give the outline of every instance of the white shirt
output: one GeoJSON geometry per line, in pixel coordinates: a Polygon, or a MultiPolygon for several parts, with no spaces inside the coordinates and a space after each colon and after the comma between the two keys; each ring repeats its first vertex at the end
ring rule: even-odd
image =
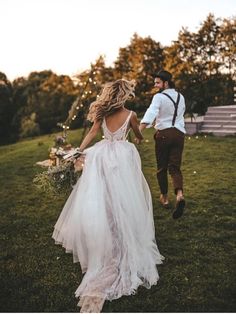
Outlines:
{"type": "MultiPolygon", "coordinates": [[[[153,97],[152,101],[143,118],[140,123],[148,124],[147,127],[152,127],[155,119],[155,129],[163,130],[164,129],[173,127],[172,122],[175,109],[173,102],[165,95],[161,93],[156,93],[153,97]]],[[[181,132],[186,133],[185,128],[184,118],[185,108],[185,100],[182,94],[180,94],[180,100],[178,105],[178,109],[174,127],[181,131],[181,132]]],[[[176,103],[178,94],[175,89],[165,89],[163,92],[169,95],[176,103]]]]}

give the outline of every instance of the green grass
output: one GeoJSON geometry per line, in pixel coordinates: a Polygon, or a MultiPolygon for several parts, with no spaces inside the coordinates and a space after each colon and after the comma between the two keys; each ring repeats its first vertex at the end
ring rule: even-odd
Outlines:
{"type": "MultiPolygon", "coordinates": [[[[155,168],[154,145],[152,138],[153,130],[144,132],[149,142],[144,142],[138,149],[142,158],[143,170],[152,191],[157,242],[161,252],[166,258],[164,264],[159,266],[160,279],[157,285],[148,290],[141,287],[136,295],[105,303],[103,312],[236,312],[236,269],[236,220],[235,216],[236,200],[236,169],[235,165],[236,147],[236,138],[231,137],[223,138],[201,136],[186,138],[182,169],[185,183],[185,193],[187,204],[186,211],[183,217],[175,222],[172,218],[170,211],[161,208],[158,201],[159,191],[156,180],[155,168]]],[[[1,312],[79,312],[74,293],[82,278],[79,264],[73,264],[71,255],[65,253],[63,248],[55,245],[51,237],[54,225],[64,205],[65,196],[59,196],[55,199],[36,189],[31,180],[40,169],[34,163],[48,158],[48,149],[53,145],[53,136],[44,136],[12,145],[0,147],[0,179],[1,193],[0,197],[1,217],[0,225],[1,231],[1,282],[1,312]]],[[[70,131],[69,138],[72,143],[78,143],[80,136],[79,131],[70,131]]],[[[174,196],[170,181],[170,198],[174,206],[174,196]]]]}

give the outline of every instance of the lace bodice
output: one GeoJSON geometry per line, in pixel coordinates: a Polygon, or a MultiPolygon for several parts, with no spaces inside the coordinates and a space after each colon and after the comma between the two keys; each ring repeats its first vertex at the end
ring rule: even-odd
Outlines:
{"type": "Polygon", "coordinates": [[[129,130],[128,125],[129,127],[129,122],[132,114],[132,110],[123,124],[119,129],[114,132],[112,132],[108,129],[105,118],[103,120],[102,127],[105,140],[106,139],[111,141],[122,140],[126,140],[129,130]]]}

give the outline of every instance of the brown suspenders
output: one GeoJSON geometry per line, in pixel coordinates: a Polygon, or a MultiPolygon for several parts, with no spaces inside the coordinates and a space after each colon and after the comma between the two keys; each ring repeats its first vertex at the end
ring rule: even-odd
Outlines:
{"type": "Polygon", "coordinates": [[[172,126],[174,126],[177,115],[177,112],[180,99],[180,93],[178,93],[177,100],[176,102],[173,100],[171,96],[170,97],[167,93],[163,93],[162,91],[162,94],[166,96],[173,102],[175,109],[172,121],[172,126]]]}

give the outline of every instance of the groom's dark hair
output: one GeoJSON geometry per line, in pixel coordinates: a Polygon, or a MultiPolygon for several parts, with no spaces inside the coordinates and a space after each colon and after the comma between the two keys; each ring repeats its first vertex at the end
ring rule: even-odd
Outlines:
{"type": "Polygon", "coordinates": [[[156,77],[161,79],[164,82],[168,82],[170,88],[174,88],[175,86],[174,82],[172,80],[172,74],[169,72],[165,70],[161,70],[157,73],[156,77]]]}

